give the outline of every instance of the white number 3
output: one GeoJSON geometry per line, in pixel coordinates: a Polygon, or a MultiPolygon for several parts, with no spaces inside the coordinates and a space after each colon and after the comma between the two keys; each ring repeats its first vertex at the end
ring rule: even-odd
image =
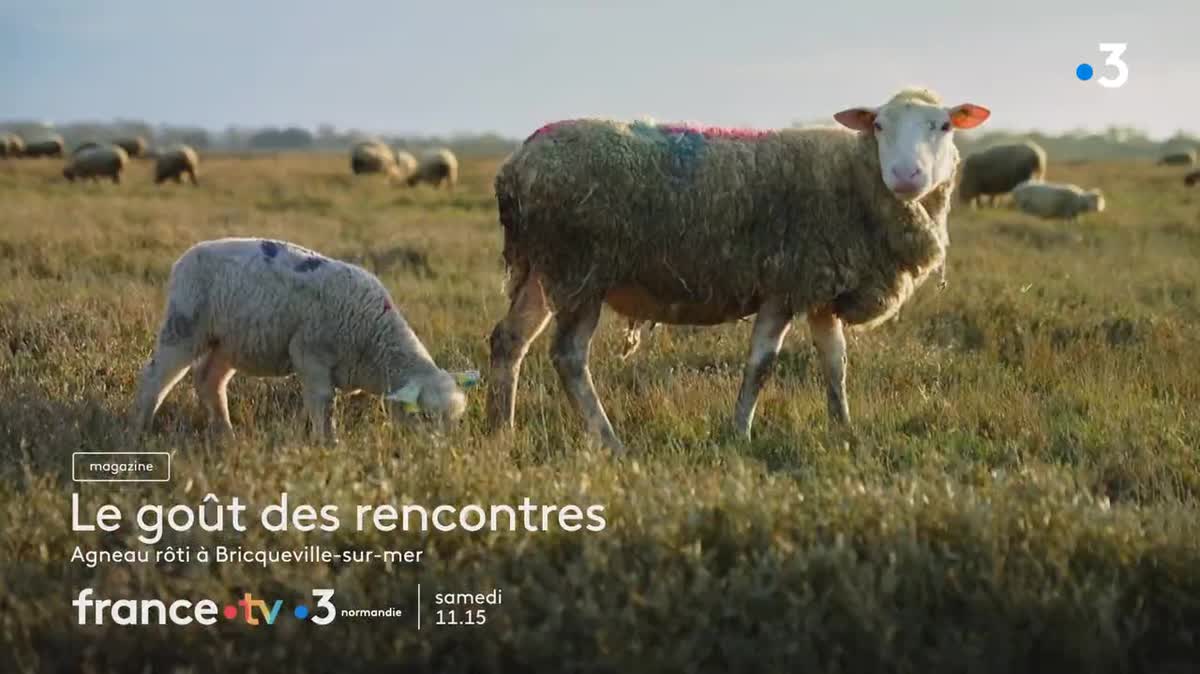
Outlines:
{"type": "Polygon", "coordinates": [[[1124,85],[1128,79],[1129,71],[1128,66],[1121,58],[1127,47],[1127,43],[1099,43],[1099,50],[1108,54],[1105,64],[1116,68],[1117,72],[1116,77],[1110,78],[1106,76],[1098,79],[1098,83],[1107,88],[1118,88],[1124,85]]]}

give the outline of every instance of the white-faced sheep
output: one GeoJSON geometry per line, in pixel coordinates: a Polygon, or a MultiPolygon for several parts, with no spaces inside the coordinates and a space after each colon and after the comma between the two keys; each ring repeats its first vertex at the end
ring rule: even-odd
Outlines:
{"type": "Polygon", "coordinates": [[[1164,155],[1158,162],[1159,165],[1174,166],[1192,166],[1197,161],[1197,154],[1196,150],[1185,150],[1187,151],[1176,152],[1164,155]]]}
{"type": "Polygon", "coordinates": [[[678,324],[715,325],[757,313],[735,415],[736,430],[748,437],[759,393],[795,315],[806,314],[827,380],[828,409],[834,421],[848,422],[844,325],[873,326],[891,317],[928,275],[943,264],[948,240],[946,224],[958,158],[952,130],[978,126],[990,113],[972,103],[945,108],[931,91],[903,90],[880,108],[852,108],[834,116],[845,127],[754,131],[587,120],[560,121],[537,130],[501,167],[495,181],[509,280],[510,310],[492,331],[488,413],[491,428],[512,427],[520,364],[532,340],[557,316],[551,356],[566,393],[594,436],[616,453],[623,449],[595,392],[588,365],[590,343],[604,303],[629,319],[678,324]]]}
{"type": "Polygon", "coordinates": [[[439,187],[444,184],[452,190],[457,183],[459,171],[457,157],[448,149],[443,148],[427,152],[421,158],[415,170],[408,176],[407,183],[410,187],[422,183],[427,183],[435,187],[439,187]]]}
{"type": "Polygon", "coordinates": [[[78,151],[69,159],[62,173],[67,180],[72,182],[77,179],[93,179],[108,178],[114,183],[120,183],[120,176],[129,160],[127,153],[120,147],[114,145],[98,146],[100,145],[78,151]]]}
{"type": "Polygon", "coordinates": [[[1043,180],[1046,172],[1047,160],[1045,151],[1035,143],[1028,141],[1021,143],[996,146],[966,157],[960,170],[960,183],[957,189],[959,200],[963,203],[978,203],[986,196],[991,206],[996,196],[1006,194],[1019,184],[1031,180],[1043,180]]]}
{"type": "Polygon", "coordinates": [[[177,145],[155,153],[155,184],[160,184],[168,180],[173,180],[177,183],[181,183],[184,173],[188,176],[193,186],[198,185],[198,156],[195,150],[187,145],[177,145]]]}
{"type": "Polygon", "coordinates": [[[336,443],[333,415],[334,393],[336,389],[361,390],[385,396],[394,413],[418,411],[443,423],[461,417],[467,401],[459,386],[474,380],[440,369],[406,321],[381,282],[368,271],[286,242],[256,239],[223,239],[198,243],[182,255],[172,268],[164,317],[153,356],[143,371],[134,409],[133,424],[141,431],[148,427],[163,398],[191,366],[197,393],[218,432],[231,432],[225,387],[236,370],[259,377],[299,375],[305,403],[315,434],[336,443]]]}
{"type": "Polygon", "coordinates": [[[397,172],[395,153],[389,146],[380,141],[365,141],[356,144],[351,151],[351,168],[354,175],[367,174],[384,174],[390,176],[395,176],[397,172]]]}
{"type": "Polygon", "coordinates": [[[1079,215],[1090,212],[1102,212],[1105,207],[1104,197],[1100,189],[1084,190],[1076,185],[1036,182],[1027,182],[1016,187],[1012,192],[1013,200],[1016,206],[1025,213],[1045,218],[1076,219],[1079,215]]]}

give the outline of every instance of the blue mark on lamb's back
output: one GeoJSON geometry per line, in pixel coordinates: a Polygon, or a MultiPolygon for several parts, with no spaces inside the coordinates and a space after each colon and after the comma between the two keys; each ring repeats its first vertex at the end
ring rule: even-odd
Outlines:
{"type": "Polygon", "coordinates": [[[260,247],[264,255],[269,259],[273,259],[278,255],[280,248],[280,244],[277,242],[269,240],[264,240],[260,243],[260,247]]]}
{"type": "Polygon", "coordinates": [[[308,256],[294,267],[296,272],[309,272],[318,268],[324,264],[325,260],[320,257],[314,256],[308,256]]]}

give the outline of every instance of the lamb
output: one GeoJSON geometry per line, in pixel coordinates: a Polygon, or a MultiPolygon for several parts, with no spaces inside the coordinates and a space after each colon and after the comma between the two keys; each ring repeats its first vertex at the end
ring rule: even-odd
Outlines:
{"type": "Polygon", "coordinates": [[[1019,144],[1000,145],[968,156],[963,162],[958,193],[960,202],[978,204],[984,195],[988,197],[989,205],[994,205],[995,196],[1008,193],[1020,183],[1031,180],[1044,180],[1047,160],[1045,151],[1035,143],[1027,141],[1019,144]]]}
{"type": "Polygon", "coordinates": [[[176,145],[156,153],[155,162],[155,184],[160,184],[167,180],[173,179],[176,183],[182,183],[182,174],[187,174],[193,186],[198,185],[198,156],[195,150],[187,145],[176,145]]]}
{"type": "Polygon", "coordinates": [[[49,137],[35,141],[28,142],[25,147],[21,156],[29,158],[46,157],[62,157],[64,149],[64,142],[61,136],[53,135],[49,137]]]}
{"type": "Polygon", "coordinates": [[[396,165],[395,154],[390,147],[380,141],[366,141],[356,144],[351,150],[351,168],[354,175],[381,173],[392,176],[396,174],[397,169],[396,165]]]}
{"type": "Polygon", "coordinates": [[[1185,151],[1172,153],[1164,155],[1158,162],[1159,165],[1174,166],[1190,166],[1194,165],[1197,159],[1197,154],[1196,150],[1187,150],[1185,151]]]}
{"type": "Polygon", "coordinates": [[[397,308],[384,285],[368,271],[287,242],[257,239],[233,238],[198,242],[176,261],[171,271],[165,313],[153,356],[143,371],[133,413],[133,425],[144,431],[169,391],[191,367],[198,396],[209,414],[213,430],[220,435],[233,432],[227,406],[226,385],[236,370],[258,377],[298,375],[302,384],[305,406],[314,432],[330,443],[337,443],[333,413],[335,389],[362,390],[384,396],[393,413],[420,412],[444,423],[460,418],[467,404],[460,385],[468,386],[478,377],[468,374],[454,375],[438,367],[397,308]]]}
{"type": "Polygon", "coordinates": [[[132,158],[141,157],[145,152],[148,146],[147,141],[142,136],[134,136],[132,137],[125,137],[114,140],[113,144],[119,146],[127,152],[128,156],[132,158]]]}
{"type": "Polygon", "coordinates": [[[114,145],[89,147],[72,155],[62,173],[67,180],[73,182],[76,178],[97,180],[103,177],[111,179],[113,183],[119,184],[121,174],[129,160],[127,153],[120,147],[114,145]]]}
{"type": "Polygon", "coordinates": [[[1091,212],[1101,212],[1106,208],[1103,193],[1098,189],[1084,190],[1075,185],[1050,183],[1026,182],[1016,187],[1012,192],[1014,202],[1019,209],[1027,213],[1044,218],[1076,219],[1080,214],[1091,212]]]}
{"type": "Polygon", "coordinates": [[[1184,181],[1185,185],[1190,187],[1194,185],[1198,182],[1200,182],[1200,170],[1196,170],[1189,173],[1184,177],[1184,181]]]}
{"type": "Polygon", "coordinates": [[[844,325],[871,327],[887,321],[944,260],[948,241],[946,223],[958,160],[952,130],[976,127],[991,114],[972,103],[944,108],[933,91],[906,88],[880,108],[852,108],[834,116],[844,127],[754,131],[588,119],[551,123],[534,132],[499,168],[495,186],[504,241],[510,308],[491,333],[488,415],[491,430],[513,427],[519,366],[528,348],[553,315],[558,317],[550,353],[563,387],[593,436],[616,454],[624,450],[593,387],[588,364],[590,343],[604,303],[629,320],[712,326],[757,314],[734,416],[736,431],[749,438],[757,400],[796,313],[805,313],[824,368],[830,418],[848,425],[844,325]]]}
{"type": "Polygon", "coordinates": [[[447,185],[448,189],[452,190],[458,181],[458,162],[456,156],[448,149],[442,148],[430,151],[423,155],[415,170],[407,177],[407,184],[411,187],[423,182],[439,187],[443,184],[447,185]]]}
{"type": "Polygon", "coordinates": [[[0,136],[0,158],[17,158],[22,155],[24,148],[24,143],[20,136],[11,133],[0,136]]]}

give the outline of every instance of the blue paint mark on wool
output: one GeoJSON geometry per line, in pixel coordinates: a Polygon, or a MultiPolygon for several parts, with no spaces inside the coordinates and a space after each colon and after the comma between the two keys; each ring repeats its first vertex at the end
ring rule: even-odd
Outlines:
{"type": "Polygon", "coordinates": [[[279,252],[279,244],[273,241],[265,240],[261,242],[260,247],[264,255],[269,259],[275,258],[279,252]]]}
{"type": "Polygon", "coordinates": [[[313,256],[309,256],[294,267],[297,272],[309,272],[318,268],[324,264],[324,260],[318,257],[313,256]]]}

